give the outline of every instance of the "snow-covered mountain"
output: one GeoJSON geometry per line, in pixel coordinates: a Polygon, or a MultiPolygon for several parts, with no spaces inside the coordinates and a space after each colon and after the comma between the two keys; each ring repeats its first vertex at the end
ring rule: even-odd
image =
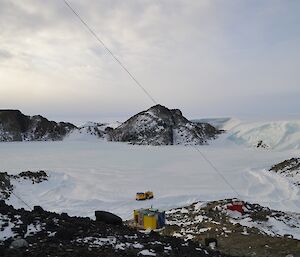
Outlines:
{"type": "Polygon", "coordinates": [[[68,133],[76,128],[76,126],[70,123],[61,122],[57,123],[53,121],[50,121],[43,117],[39,115],[33,116],[27,116],[23,114],[18,110],[0,110],[0,141],[4,142],[17,141],[48,141],[62,140],[68,133]]]}
{"type": "Polygon", "coordinates": [[[71,141],[83,141],[96,140],[100,138],[105,140],[107,133],[107,128],[108,128],[112,129],[117,127],[122,124],[120,122],[108,123],[87,122],[87,123],[75,129],[66,136],[64,140],[71,141]]]}
{"type": "Polygon", "coordinates": [[[171,110],[161,105],[155,105],[147,110],[136,114],[121,125],[115,129],[107,129],[109,140],[116,141],[129,142],[133,144],[146,145],[173,145],[181,144],[185,145],[189,144],[198,145],[206,144],[207,140],[216,138],[220,131],[214,127],[207,123],[197,123],[197,124],[187,120],[182,114],[180,110],[176,109],[171,110]]]}
{"type": "Polygon", "coordinates": [[[187,120],[178,109],[172,110],[160,105],[156,105],[145,111],[138,113],[123,123],[118,122],[110,123],[89,122],[81,126],[77,127],[71,123],[50,121],[40,115],[30,116],[25,115],[18,110],[0,110],[0,142],[25,141],[31,141],[78,140],[82,141],[86,140],[91,141],[102,139],[107,139],[110,141],[128,142],[132,144],[147,145],[187,145],[191,144],[196,145],[206,144],[208,140],[214,139],[224,130],[225,132],[221,139],[235,144],[250,147],[268,149],[283,150],[300,149],[300,120],[276,121],[244,121],[233,118],[213,118],[207,119],[187,120]]]}

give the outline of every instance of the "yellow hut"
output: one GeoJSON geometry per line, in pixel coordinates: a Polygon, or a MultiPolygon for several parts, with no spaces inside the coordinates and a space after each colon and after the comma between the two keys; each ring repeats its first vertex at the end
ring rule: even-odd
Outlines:
{"type": "Polygon", "coordinates": [[[165,212],[162,212],[157,209],[149,208],[148,209],[144,209],[134,210],[134,222],[137,227],[147,230],[148,229],[153,230],[163,228],[165,225],[165,212]]]}

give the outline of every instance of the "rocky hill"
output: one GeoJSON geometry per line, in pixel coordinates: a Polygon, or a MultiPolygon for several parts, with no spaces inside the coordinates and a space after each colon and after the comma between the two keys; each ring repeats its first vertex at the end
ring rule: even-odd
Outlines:
{"type": "Polygon", "coordinates": [[[229,257],[229,255],[219,253],[201,246],[197,242],[189,241],[173,237],[162,236],[154,232],[145,234],[121,224],[116,225],[110,224],[101,220],[79,217],[71,217],[65,213],[60,214],[44,211],[40,206],[35,206],[32,211],[28,211],[21,209],[16,210],[0,199],[0,256],[7,257],[43,256],[56,257],[96,257],[100,256],[113,257],[124,257],[152,256],[163,257],[169,256],[176,257],[191,257],[195,256],[204,257],[208,256],[215,257],[229,257]]]}
{"type": "Polygon", "coordinates": [[[194,123],[187,120],[178,109],[169,109],[161,105],[155,105],[149,109],[135,115],[115,129],[107,129],[108,137],[109,140],[114,141],[129,142],[133,144],[146,145],[174,145],[181,144],[186,145],[190,144],[195,145],[199,145],[206,144],[208,140],[216,138],[220,131],[214,127],[207,123],[194,123]]]}
{"type": "Polygon", "coordinates": [[[270,170],[288,178],[290,181],[296,185],[300,186],[300,158],[292,158],[287,160],[286,160],[277,164],[272,166],[270,169],[270,170]]]}
{"type": "Polygon", "coordinates": [[[275,257],[291,256],[296,257],[300,257],[300,232],[300,213],[295,213],[278,211],[252,203],[247,202],[243,202],[243,212],[233,211],[227,207],[237,200],[235,199],[228,199],[219,201],[205,202],[198,202],[182,208],[173,209],[166,212],[167,226],[162,233],[165,235],[174,236],[181,239],[197,241],[204,244],[205,238],[211,237],[218,239],[218,250],[223,253],[240,256],[249,257],[253,256],[260,257],[270,256],[275,257]]]}
{"type": "Polygon", "coordinates": [[[105,139],[107,135],[106,130],[108,128],[115,128],[122,124],[122,123],[118,122],[110,123],[87,122],[87,123],[75,129],[70,133],[68,135],[65,139],[65,140],[72,141],[89,141],[89,140],[93,141],[99,139],[105,139]]]}
{"type": "Polygon", "coordinates": [[[49,121],[49,120],[39,115],[33,116],[28,116],[23,114],[18,110],[0,110],[0,141],[4,142],[17,141],[44,141],[51,140],[49,141],[61,140],[72,130],[76,129],[76,126],[70,123],[49,121]]]}

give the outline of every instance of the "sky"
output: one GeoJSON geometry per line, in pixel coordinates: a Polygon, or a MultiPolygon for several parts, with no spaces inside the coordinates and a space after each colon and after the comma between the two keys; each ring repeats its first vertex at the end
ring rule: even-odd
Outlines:
{"type": "MultiPolygon", "coordinates": [[[[270,117],[296,117],[300,119],[300,1],[295,0],[120,0],[67,0],[106,45],[136,78],[157,102],[170,108],[179,108],[187,118],[235,116],[270,117]]],[[[124,119],[153,105],[151,101],[101,45],[93,37],[66,6],[63,0],[0,0],[0,109],[19,109],[27,115],[40,114],[52,119],[78,122],[91,120],[98,121],[124,119]]]]}

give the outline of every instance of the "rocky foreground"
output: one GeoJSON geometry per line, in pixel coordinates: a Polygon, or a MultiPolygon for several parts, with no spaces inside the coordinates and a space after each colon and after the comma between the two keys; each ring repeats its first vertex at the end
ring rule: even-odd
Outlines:
{"type": "Polygon", "coordinates": [[[253,256],[260,257],[300,257],[300,214],[294,213],[287,213],[270,209],[259,205],[243,202],[242,213],[230,210],[229,207],[234,200],[231,199],[209,202],[200,202],[181,208],[171,210],[166,213],[167,219],[167,226],[163,233],[165,235],[169,235],[186,240],[190,239],[196,242],[204,243],[205,238],[216,238],[218,242],[218,250],[227,254],[249,257],[253,256]]]}
{"type": "Polygon", "coordinates": [[[45,211],[40,207],[36,206],[33,211],[27,211],[23,209],[17,210],[0,200],[0,256],[5,257],[23,257],[27,256],[34,257],[46,256],[83,257],[94,257],[105,256],[110,257],[133,256],[167,256],[182,257],[203,256],[221,257],[229,256],[218,252],[209,250],[195,242],[167,236],[162,236],[157,233],[153,232],[147,234],[139,232],[124,225],[111,225],[101,221],[94,221],[89,218],[75,217],[70,217],[65,213],[59,214],[45,211]]]}
{"type": "Polygon", "coordinates": [[[276,211],[259,205],[246,202],[242,202],[242,212],[232,211],[228,206],[235,202],[235,199],[231,199],[209,202],[199,202],[180,208],[170,210],[166,212],[166,227],[158,233],[143,233],[127,226],[130,222],[123,222],[119,217],[116,221],[110,223],[95,214],[96,220],[80,217],[70,217],[65,213],[59,214],[45,211],[40,207],[34,207],[33,211],[27,211],[23,209],[18,210],[6,204],[5,200],[11,197],[21,197],[15,195],[13,183],[27,179],[33,185],[47,182],[49,178],[45,171],[26,171],[15,175],[10,175],[6,173],[0,173],[0,197],[4,200],[0,200],[0,256],[119,256],[247,256],[264,257],[268,256],[277,257],[286,256],[300,257],[300,214],[276,211]],[[216,247],[213,251],[206,248],[208,238],[218,241],[216,247]]]}

